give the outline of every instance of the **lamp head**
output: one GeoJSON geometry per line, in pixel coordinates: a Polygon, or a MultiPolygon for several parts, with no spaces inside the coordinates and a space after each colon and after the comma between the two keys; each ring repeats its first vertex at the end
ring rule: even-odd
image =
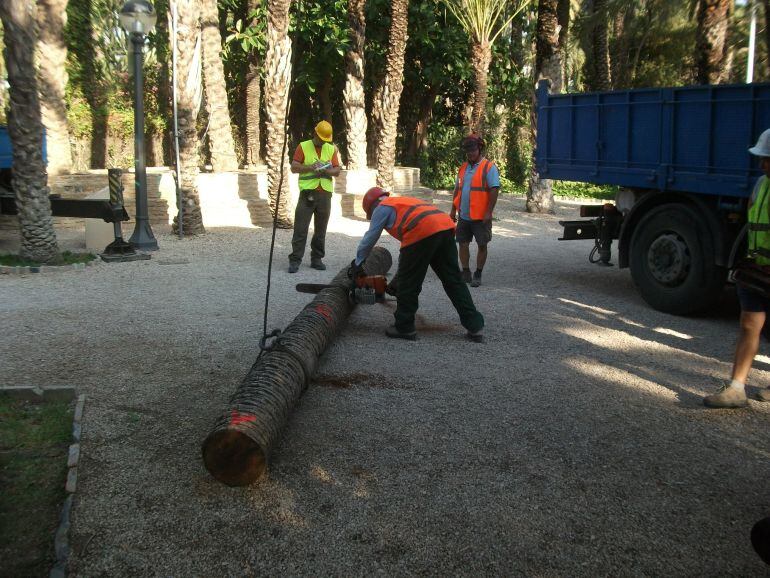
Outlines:
{"type": "Polygon", "coordinates": [[[152,3],[148,0],[127,0],[121,9],[119,17],[120,23],[122,27],[127,33],[145,35],[149,34],[153,29],[157,20],[157,15],[152,3]]]}

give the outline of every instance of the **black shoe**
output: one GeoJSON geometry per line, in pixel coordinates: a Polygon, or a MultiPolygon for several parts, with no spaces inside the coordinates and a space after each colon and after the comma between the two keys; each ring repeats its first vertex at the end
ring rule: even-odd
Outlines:
{"type": "Polygon", "coordinates": [[[470,286],[473,287],[477,287],[481,286],[482,282],[481,279],[481,275],[477,273],[474,273],[472,280],[470,282],[470,286]]]}
{"type": "Polygon", "coordinates": [[[474,332],[469,331],[466,333],[466,337],[471,341],[475,342],[476,343],[483,343],[484,341],[484,337],[481,330],[478,331],[474,332]]]}
{"type": "Polygon", "coordinates": [[[409,340],[414,341],[417,339],[416,331],[408,332],[401,332],[397,330],[395,326],[391,326],[386,329],[385,333],[389,338],[393,338],[409,340]]]}
{"type": "Polygon", "coordinates": [[[470,270],[468,269],[463,269],[461,272],[462,279],[466,284],[470,284],[472,280],[472,274],[470,270]]]}
{"type": "Polygon", "coordinates": [[[322,271],[326,270],[326,266],[322,261],[318,260],[319,261],[311,261],[311,268],[322,271]]]}
{"type": "Polygon", "coordinates": [[[290,273],[294,273],[298,272],[299,267],[299,263],[290,263],[289,265],[288,272],[290,273]]]}

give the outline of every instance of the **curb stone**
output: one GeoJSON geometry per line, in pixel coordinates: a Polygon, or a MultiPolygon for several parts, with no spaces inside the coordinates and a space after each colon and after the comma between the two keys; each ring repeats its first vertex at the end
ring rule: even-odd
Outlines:
{"type": "Polygon", "coordinates": [[[49,578],[66,578],[70,551],[69,535],[70,523],[70,515],[73,505],[77,482],[77,470],[80,454],[80,440],[85,400],[85,395],[81,394],[77,398],[73,419],[73,443],[69,448],[67,465],[68,471],[65,490],[68,495],[62,508],[60,523],[55,535],[54,547],[56,556],[56,562],[50,571],[49,578]]]}
{"type": "Polygon", "coordinates": [[[45,273],[55,271],[83,271],[87,268],[93,267],[97,264],[97,260],[95,259],[90,261],[82,263],[74,263],[66,265],[50,265],[28,266],[0,266],[0,275],[15,275],[34,274],[45,273]]]}

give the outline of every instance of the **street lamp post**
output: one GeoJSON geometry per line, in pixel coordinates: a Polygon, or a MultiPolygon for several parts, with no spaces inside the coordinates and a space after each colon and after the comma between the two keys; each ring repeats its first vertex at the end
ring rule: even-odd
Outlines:
{"type": "Polygon", "coordinates": [[[136,217],[135,229],[129,240],[138,250],[153,251],[159,248],[150,226],[148,212],[147,185],[144,146],[143,66],[143,49],[145,36],[153,29],[157,19],[155,10],[150,0],[127,0],[120,11],[120,23],[129,36],[133,48],[134,86],[135,185],[136,217]]]}

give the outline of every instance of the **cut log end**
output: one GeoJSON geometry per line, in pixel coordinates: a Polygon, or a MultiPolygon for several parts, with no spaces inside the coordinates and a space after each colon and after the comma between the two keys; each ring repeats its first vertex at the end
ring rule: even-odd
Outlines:
{"type": "Polygon", "coordinates": [[[204,464],[213,477],[230,486],[243,486],[256,482],[265,475],[267,468],[267,462],[265,453],[259,445],[244,433],[234,429],[222,429],[212,432],[204,441],[202,449],[204,464]]]}

